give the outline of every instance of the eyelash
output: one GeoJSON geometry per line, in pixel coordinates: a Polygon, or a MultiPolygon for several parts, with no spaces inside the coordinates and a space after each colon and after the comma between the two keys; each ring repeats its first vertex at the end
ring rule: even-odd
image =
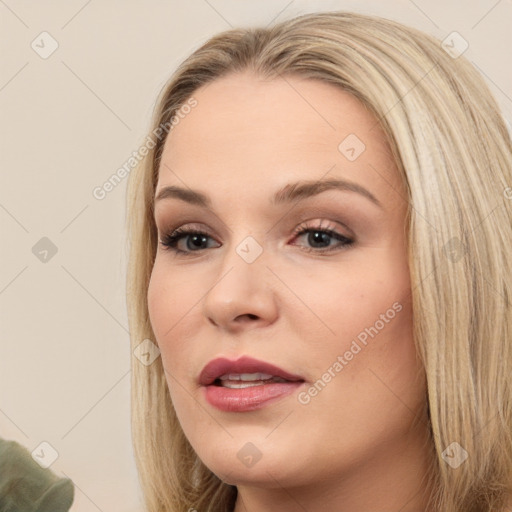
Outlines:
{"type": "MultiPolygon", "coordinates": [[[[354,244],[354,240],[344,236],[332,229],[326,228],[321,224],[313,226],[307,225],[307,223],[303,223],[294,230],[294,238],[307,233],[318,232],[324,233],[336,239],[341,242],[340,246],[332,248],[304,248],[306,252],[326,253],[337,250],[345,250],[354,244]]],[[[164,235],[160,242],[164,249],[175,252],[175,253],[188,256],[192,253],[197,253],[205,249],[201,249],[194,251],[184,251],[177,248],[177,244],[181,238],[191,235],[203,235],[210,236],[203,231],[192,228],[187,229],[179,227],[169,234],[164,235]]]]}

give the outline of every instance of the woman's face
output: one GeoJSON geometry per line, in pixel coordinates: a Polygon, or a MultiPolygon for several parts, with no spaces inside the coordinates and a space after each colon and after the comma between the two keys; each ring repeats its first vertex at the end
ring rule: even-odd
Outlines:
{"type": "MultiPolygon", "coordinates": [[[[183,194],[168,191],[155,203],[155,222],[162,242],[177,228],[196,230],[199,234],[180,234],[174,245],[181,253],[159,244],[148,292],[150,318],[159,348],[172,401],[184,433],[203,462],[228,484],[276,487],[332,481],[345,475],[381,473],[406,446],[413,446],[418,432],[409,429],[416,413],[422,409],[426,400],[423,374],[416,357],[412,334],[412,311],[405,236],[406,196],[396,167],[375,116],[351,95],[330,84],[296,77],[266,81],[246,71],[224,77],[193,93],[198,104],[171,130],[164,147],[155,196],[168,187],[184,188],[183,194]],[[200,384],[201,370],[214,358],[237,360],[244,355],[272,364],[301,380],[276,383],[255,382],[243,389],[235,378],[208,386],[200,384]],[[329,180],[339,180],[339,187],[318,186],[329,180]],[[206,197],[207,205],[201,205],[192,191],[206,197]]],[[[258,373],[257,366],[214,369],[209,380],[222,374],[258,373]]],[[[275,374],[264,367],[260,373],[275,374]]]]}

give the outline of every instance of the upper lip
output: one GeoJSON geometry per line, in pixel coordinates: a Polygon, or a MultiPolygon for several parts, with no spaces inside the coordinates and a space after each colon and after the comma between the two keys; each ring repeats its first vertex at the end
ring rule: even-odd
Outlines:
{"type": "Polygon", "coordinates": [[[246,356],[243,356],[236,360],[230,360],[226,358],[217,358],[210,361],[202,370],[199,377],[199,381],[200,385],[206,386],[210,385],[221,376],[225,374],[262,373],[268,374],[291,381],[305,381],[301,376],[292,374],[272,364],[246,356]]]}

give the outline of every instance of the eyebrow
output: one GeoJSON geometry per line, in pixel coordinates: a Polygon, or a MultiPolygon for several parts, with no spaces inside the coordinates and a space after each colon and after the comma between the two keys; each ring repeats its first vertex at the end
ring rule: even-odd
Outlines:
{"type": "MultiPolygon", "coordinates": [[[[284,203],[288,203],[298,199],[303,199],[317,195],[328,190],[338,190],[355,192],[368,199],[380,208],[383,208],[382,204],[372,193],[362,186],[356,183],[350,181],[339,179],[329,179],[318,181],[304,181],[288,184],[276,192],[270,200],[272,206],[277,206],[284,203]]],[[[212,206],[210,198],[201,192],[176,186],[167,186],[162,188],[155,198],[155,203],[164,199],[175,198],[194,205],[207,208],[211,208],[212,206]]]]}

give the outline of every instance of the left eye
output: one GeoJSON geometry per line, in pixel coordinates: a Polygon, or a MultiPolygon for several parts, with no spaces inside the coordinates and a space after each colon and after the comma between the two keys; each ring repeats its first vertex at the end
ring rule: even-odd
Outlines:
{"type": "MultiPolygon", "coordinates": [[[[314,226],[300,225],[294,232],[294,239],[299,238],[304,235],[308,235],[307,240],[311,247],[305,247],[304,250],[318,252],[326,252],[338,249],[340,250],[353,245],[354,241],[332,229],[321,226],[314,226]],[[330,239],[334,239],[340,242],[333,247],[330,246],[330,239]]],[[[207,248],[203,245],[208,243],[208,239],[214,240],[211,237],[202,231],[190,228],[188,229],[178,228],[171,233],[164,236],[160,242],[165,249],[174,251],[175,253],[186,254],[194,252],[198,252],[207,248]],[[183,239],[187,239],[184,250],[178,247],[179,242],[183,239]]]]}
{"type": "Polygon", "coordinates": [[[305,249],[309,251],[318,250],[325,252],[339,248],[343,248],[353,244],[353,240],[350,239],[333,230],[329,229],[312,228],[300,229],[296,234],[299,237],[307,234],[306,240],[313,246],[305,249]],[[335,239],[340,243],[332,247],[330,244],[330,239],[335,239]]]}

